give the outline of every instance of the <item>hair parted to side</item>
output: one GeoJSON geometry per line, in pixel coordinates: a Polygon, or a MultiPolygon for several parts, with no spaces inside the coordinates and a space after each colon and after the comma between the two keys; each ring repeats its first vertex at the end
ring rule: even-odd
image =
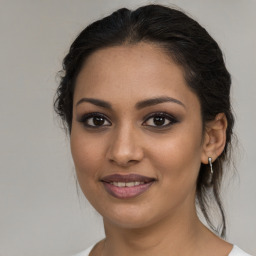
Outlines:
{"type": "Polygon", "coordinates": [[[64,59],[63,64],[63,73],[56,95],[54,106],[56,112],[61,118],[65,126],[69,133],[71,132],[72,122],[73,94],[77,76],[87,58],[96,51],[103,48],[127,44],[135,44],[141,42],[151,43],[157,45],[179,65],[183,68],[186,81],[188,86],[197,96],[200,102],[202,115],[203,127],[209,121],[214,119],[218,113],[224,113],[227,119],[228,125],[226,132],[226,144],[223,152],[213,164],[214,173],[210,185],[208,181],[210,173],[210,169],[208,165],[201,164],[197,182],[196,201],[202,212],[208,224],[213,231],[225,238],[226,228],[225,216],[220,196],[220,189],[223,173],[223,162],[229,160],[229,156],[234,119],[231,108],[230,99],[230,92],[231,80],[230,75],[225,66],[222,53],[218,45],[205,29],[194,20],[181,11],[159,5],[145,5],[133,11],[123,8],[106,17],[91,24],[82,31],[71,45],[69,52],[64,59]],[[211,203],[215,202],[220,214],[220,223],[216,226],[210,217],[211,203]]]}

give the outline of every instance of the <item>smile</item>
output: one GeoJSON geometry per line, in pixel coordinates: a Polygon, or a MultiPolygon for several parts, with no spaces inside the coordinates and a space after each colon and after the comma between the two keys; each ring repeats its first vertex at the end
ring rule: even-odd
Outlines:
{"type": "Polygon", "coordinates": [[[116,174],[108,176],[107,176],[100,180],[103,184],[106,191],[112,196],[116,198],[123,199],[127,199],[135,197],[147,191],[156,180],[156,179],[148,177],[135,174],[123,175],[116,174]]]}
{"type": "Polygon", "coordinates": [[[118,187],[132,187],[140,185],[145,184],[144,182],[135,181],[133,182],[113,182],[109,183],[111,184],[118,187]]]}

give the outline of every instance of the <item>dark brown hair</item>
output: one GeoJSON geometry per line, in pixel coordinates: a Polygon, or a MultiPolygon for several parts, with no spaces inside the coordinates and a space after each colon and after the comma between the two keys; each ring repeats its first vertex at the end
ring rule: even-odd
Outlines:
{"type": "Polygon", "coordinates": [[[213,231],[224,237],[226,231],[225,216],[220,197],[220,187],[223,174],[223,164],[224,160],[228,160],[234,121],[230,103],[230,90],[231,80],[230,75],[225,66],[222,53],[218,45],[202,26],[183,12],[175,9],[158,5],[146,5],[133,11],[123,8],[106,17],[91,24],[82,31],[71,45],[69,52],[64,59],[61,79],[60,84],[57,90],[54,106],[57,113],[62,119],[65,126],[70,134],[72,126],[72,118],[73,96],[76,79],[85,60],[94,52],[100,49],[117,45],[134,44],[141,42],[146,42],[155,44],[159,46],[179,65],[183,68],[186,81],[188,86],[197,96],[200,102],[202,115],[203,127],[205,127],[206,122],[214,119],[218,113],[225,113],[228,122],[228,126],[226,132],[226,144],[224,150],[217,160],[213,163],[214,173],[211,182],[209,183],[210,170],[208,165],[201,164],[200,170],[197,182],[197,188],[196,195],[197,203],[203,214],[207,222],[213,231]],[[220,225],[215,225],[210,214],[211,202],[215,202],[219,211],[221,218],[220,225]]]}

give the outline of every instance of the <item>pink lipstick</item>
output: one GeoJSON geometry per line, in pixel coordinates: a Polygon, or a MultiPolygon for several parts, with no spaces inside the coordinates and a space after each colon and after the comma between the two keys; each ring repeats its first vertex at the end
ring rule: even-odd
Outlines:
{"type": "Polygon", "coordinates": [[[123,175],[116,174],[107,176],[101,179],[102,184],[103,182],[104,187],[109,194],[117,198],[122,199],[127,199],[135,197],[143,193],[149,189],[152,184],[156,181],[156,179],[140,175],[135,174],[123,175]]]}

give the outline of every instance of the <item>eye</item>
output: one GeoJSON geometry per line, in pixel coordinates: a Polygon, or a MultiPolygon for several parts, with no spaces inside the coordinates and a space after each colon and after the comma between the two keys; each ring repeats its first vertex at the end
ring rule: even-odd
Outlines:
{"type": "Polygon", "coordinates": [[[161,113],[154,113],[149,116],[143,124],[144,125],[159,128],[167,127],[173,124],[177,123],[177,119],[172,116],[172,115],[165,113],[159,112],[161,113]]]}
{"type": "Polygon", "coordinates": [[[82,117],[79,121],[79,122],[83,123],[84,126],[92,128],[97,128],[105,126],[111,126],[111,124],[105,116],[106,115],[104,115],[100,113],[90,113],[83,116],[82,117]]]}

